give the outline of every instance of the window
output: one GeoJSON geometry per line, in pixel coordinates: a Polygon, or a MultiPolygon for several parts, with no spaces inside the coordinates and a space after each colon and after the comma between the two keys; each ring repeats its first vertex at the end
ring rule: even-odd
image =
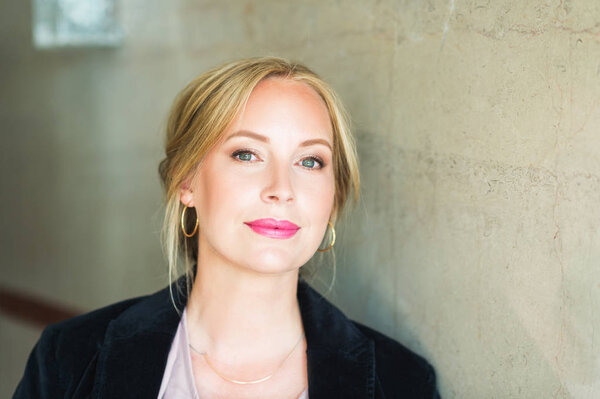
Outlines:
{"type": "Polygon", "coordinates": [[[122,40],[122,34],[117,17],[117,8],[114,0],[33,0],[33,37],[35,48],[47,48],[73,46],[118,46],[122,40]]]}

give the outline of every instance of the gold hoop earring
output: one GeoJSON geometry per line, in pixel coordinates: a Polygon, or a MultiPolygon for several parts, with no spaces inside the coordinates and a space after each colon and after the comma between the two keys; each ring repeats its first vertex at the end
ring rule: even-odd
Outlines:
{"type": "Polygon", "coordinates": [[[331,228],[332,236],[331,242],[329,246],[327,248],[323,249],[317,249],[317,251],[322,252],[326,252],[333,248],[336,239],[336,235],[334,227],[331,222],[328,222],[328,226],[331,228]]]}
{"type": "Polygon", "coordinates": [[[184,235],[189,238],[193,236],[194,236],[197,231],[199,223],[197,216],[195,226],[193,232],[192,232],[188,234],[185,229],[185,214],[188,207],[185,204],[181,217],[181,228],[184,235]]]}

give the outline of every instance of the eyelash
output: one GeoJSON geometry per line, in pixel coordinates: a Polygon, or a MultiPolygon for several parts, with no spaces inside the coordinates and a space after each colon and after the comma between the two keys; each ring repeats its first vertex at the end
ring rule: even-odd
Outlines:
{"type": "MultiPolygon", "coordinates": [[[[240,162],[254,162],[252,161],[245,161],[238,158],[240,155],[245,154],[250,154],[258,158],[258,157],[254,151],[247,149],[239,149],[241,150],[237,150],[230,156],[236,160],[240,162]]],[[[321,169],[325,167],[325,163],[320,157],[316,156],[307,156],[301,160],[309,159],[314,161],[320,166],[315,168],[310,168],[304,167],[305,169],[312,170],[317,170],[321,169]]]]}

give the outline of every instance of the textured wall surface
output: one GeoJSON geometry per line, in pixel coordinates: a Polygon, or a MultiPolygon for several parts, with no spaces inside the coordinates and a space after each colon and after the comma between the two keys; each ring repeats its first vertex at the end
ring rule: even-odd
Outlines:
{"type": "MultiPolygon", "coordinates": [[[[382,330],[428,358],[437,369],[441,393],[446,398],[600,398],[600,346],[595,331],[600,329],[600,43],[600,2],[593,0],[491,0],[215,1],[129,1],[120,4],[125,43],[119,48],[36,51],[31,45],[29,2],[3,3],[0,15],[0,120],[2,128],[1,283],[85,310],[162,287],[166,275],[158,239],[161,197],[156,168],[161,157],[162,131],[169,105],[178,90],[195,75],[216,63],[245,56],[276,54],[305,62],[337,88],[353,117],[361,160],[362,200],[339,230],[336,285],[330,297],[352,317],[382,330]]],[[[28,327],[0,317],[0,341],[18,344],[0,360],[0,397],[10,395],[23,369],[26,354],[38,335],[28,327]]]]}

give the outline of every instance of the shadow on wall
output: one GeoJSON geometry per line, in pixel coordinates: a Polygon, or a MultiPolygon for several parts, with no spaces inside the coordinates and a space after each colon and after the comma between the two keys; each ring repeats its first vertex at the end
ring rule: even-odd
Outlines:
{"type": "MultiPolygon", "coordinates": [[[[353,308],[344,310],[354,319],[376,327],[432,361],[438,372],[442,391],[455,398],[477,393],[483,397],[494,391],[520,398],[530,392],[557,392],[558,397],[580,392],[584,398],[598,369],[597,359],[582,332],[588,320],[584,314],[565,310],[561,304],[565,284],[579,284],[578,270],[585,271],[590,265],[580,256],[563,275],[548,271],[560,271],[560,263],[547,257],[554,249],[555,224],[547,216],[553,210],[557,179],[544,168],[521,167],[488,160],[478,160],[459,155],[404,148],[389,138],[359,132],[357,136],[363,185],[363,201],[343,225],[343,251],[339,253],[340,303],[353,303],[353,308]],[[460,374],[482,382],[463,386],[449,380],[460,374]],[[544,280],[534,279],[532,275],[544,276],[544,280]],[[357,293],[365,299],[356,300],[357,293]]],[[[578,176],[559,176],[565,181],[579,181],[578,176]]],[[[572,183],[577,187],[590,186],[572,183]]]]}

